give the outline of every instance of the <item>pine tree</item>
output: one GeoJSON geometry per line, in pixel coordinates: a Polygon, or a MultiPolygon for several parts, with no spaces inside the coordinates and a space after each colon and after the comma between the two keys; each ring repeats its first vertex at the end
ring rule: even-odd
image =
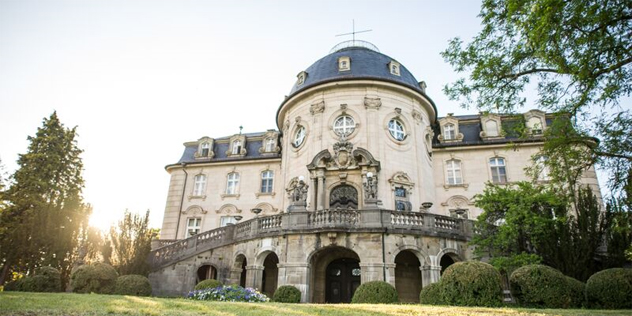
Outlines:
{"type": "Polygon", "coordinates": [[[43,126],[38,129],[34,137],[28,136],[29,146],[26,154],[19,155],[18,163],[19,167],[11,177],[12,183],[3,195],[8,204],[0,216],[0,253],[3,266],[0,284],[4,283],[9,272],[31,274],[38,266],[52,266],[62,271],[62,282],[67,283],[81,232],[86,229],[91,209],[89,205],[84,204],[81,193],[84,185],[82,174],[83,165],[80,156],[82,152],[77,146],[76,127],[71,129],[65,128],[55,112],[50,117],[43,120],[43,126]]]}

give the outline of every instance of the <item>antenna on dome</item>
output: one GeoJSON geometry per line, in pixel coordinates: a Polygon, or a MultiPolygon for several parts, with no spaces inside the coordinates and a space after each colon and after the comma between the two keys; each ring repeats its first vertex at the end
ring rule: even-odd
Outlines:
{"type": "Polygon", "coordinates": [[[352,35],[352,39],[354,44],[355,44],[355,34],[360,33],[368,32],[372,31],[371,29],[367,30],[357,31],[355,31],[355,22],[353,18],[352,20],[352,31],[351,33],[347,33],[341,34],[336,35],[336,37],[350,35],[352,35]]]}

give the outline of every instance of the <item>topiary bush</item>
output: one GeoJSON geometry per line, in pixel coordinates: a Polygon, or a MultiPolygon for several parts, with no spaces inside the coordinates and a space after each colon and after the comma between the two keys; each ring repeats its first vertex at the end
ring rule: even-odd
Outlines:
{"type": "Polygon", "coordinates": [[[628,309],[632,308],[632,269],[614,268],[600,271],[594,274],[589,278],[586,284],[586,299],[588,306],[597,308],[614,309],[628,309]]]}
{"type": "Polygon", "coordinates": [[[420,304],[439,305],[443,305],[445,304],[442,298],[441,293],[441,285],[438,283],[433,283],[426,286],[421,290],[420,295],[420,304]]]}
{"type": "Polygon", "coordinates": [[[370,282],[362,283],[356,290],[354,294],[351,302],[354,303],[381,304],[388,304],[395,303],[399,302],[398,294],[395,288],[390,284],[386,282],[382,281],[372,281],[370,282]]]}
{"type": "Polygon", "coordinates": [[[74,271],[71,276],[71,285],[73,292],[80,293],[88,293],[109,294],[113,293],[118,274],[112,266],[104,263],[98,263],[90,265],[85,265],[81,266],[74,271]]]}
{"type": "Polygon", "coordinates": [[[152,293],[152,288],[149,281],[147,277],[140,275],[125,275],[117,277],[115,284],[114,294],[124,295],[145,296],[150,296],[152,293]]]}
{"type": "Polygon", "coordinates": [[[219,281],[214,279],[208,279],[200,282],[194,287],[194,290],[200,290],[204,289],[215,288],[219,287],[223,285],[222,282],[219,281]]]}
{"type": "Polygon", "coordinates": [[[511,275],[509,281],[512,294],[519,305],[527,307],[550,308],[566,308],[581,307],[583,303],[583,296],[584,286],[582,282],[564,275],[560,271],[545,265],[534,264],[521,267],[515,270],[511,275]]]}
{"type": "Polygon", "coordinates": [[[448,267],[443,274],[440,284],[440,289],[441,297],[447,305],[468,306],[487,306],[492,307],[497,306],[501,306],[503,302],[503,296],[500,273],[492,266],[486,263],[475,261],[468,261],[466,262],[458,262],[448,267]]]}
{"type": "Polygon", "coordinates": [[[273,296],[273,302],[290,303],[300,303],[301,298],[301,294],[300,290],[293,286],[289,285],[285,285],[276,289],[273,296]]]}

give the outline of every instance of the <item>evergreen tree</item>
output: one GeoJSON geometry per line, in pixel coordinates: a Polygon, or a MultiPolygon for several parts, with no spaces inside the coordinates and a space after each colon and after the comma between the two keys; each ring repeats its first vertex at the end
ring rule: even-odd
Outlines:
{"type": "Polygon", "coordinates": [[[29,146],[26,154],[19,155],[18,163],[19,167],[11,177],[12,183],[3,195],[8,204],[0,216],[0,253],[3,267],[0,283],[4,283],[9,272],[32,274],[38,266],[51,266],[60,270],[63,284],[67,284],[73,261],[76,255],[78,239],[82,231],[86,229],[91,208],[83,202],[81,193],[84,183],[82,176],[83,165],[80,156],[82,151],[78,148],[76,138],[76,127],[71,129],[65,128],[55,112],[49,117],[45,119],[34,137],[28,136],[29,146]]]}
{"type": "MultiPolygon", "coordinates": [[[[154,236],[154,231],[148,227],[149,217],[149,210],[143,217],[138,214],[132,214],[126,210],[123,219],[118,223],[118,227],[111,227],[110,232],[110,238],[112,247],[111,251],[112,256],[111,260],[113,265],[117,270],[120,275],[137,274],[146,276],[149,272],[149,266],[147,260],[149,254],[151,250],[151,242],[154,236]]],[[[104,259],[108,254],[104,252],[104,259]]]]}

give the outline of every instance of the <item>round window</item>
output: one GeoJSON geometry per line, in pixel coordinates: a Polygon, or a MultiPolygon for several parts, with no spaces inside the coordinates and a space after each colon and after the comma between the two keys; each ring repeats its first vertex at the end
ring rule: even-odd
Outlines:
{"type": "Polygon", "coordinates": [[[393,119],[389,121],[388,125],[388,129],[390,133],[393,138],[399,141],[403,141],[406,138],[405,131],[403,124],[399,121],[395,119],[393,119]]]}
{"type": "Polygon", "coordinates": [[[305,139],[306,133],[305,127],[303,126],[299,126],[297,129],[295,134],[293,143],[294,147],[300,147],[303,143],[305,139]]]}
{"type": "Polygon", "coordinates": [[[340,136],[346,136],[352,134],[355,129],[355,123],[352,117],[350,116],[345,115],[338,117],[335,121],[333,127],[335,133],[340,136]]]}
{"type": "Polygon", "coordinates": [[[361,269],[359,268],[356,268],[352,269],[352,275],[355,276],[360,276],[361,274],[361,269]]]}

